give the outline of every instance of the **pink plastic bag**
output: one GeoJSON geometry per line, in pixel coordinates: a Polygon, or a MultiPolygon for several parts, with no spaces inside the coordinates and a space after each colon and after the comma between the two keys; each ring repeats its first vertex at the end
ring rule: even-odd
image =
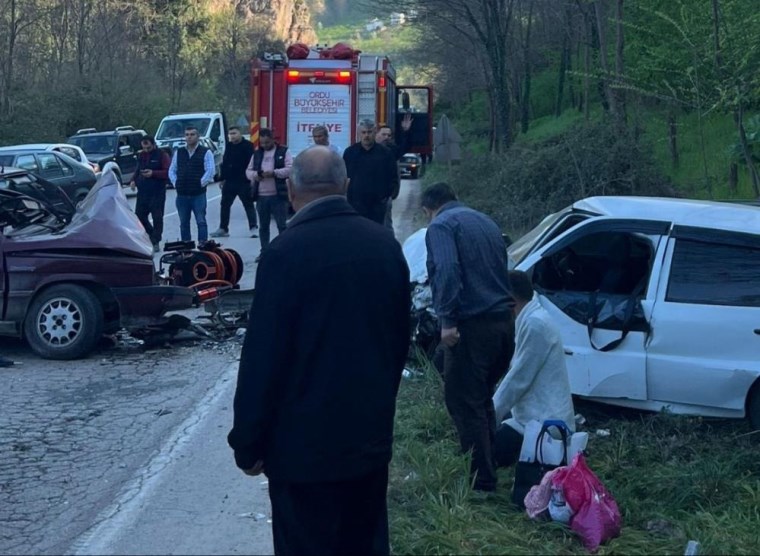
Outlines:
{"type": "Polygon", "coordinates": [[[558,469],[552,478],[552,483],[555,488],[561,488],[564,494],[566,502],[574,512],[570,522],[570,528],[580,536],[585,547],[590,552],[595,552],[601,544],[619,535],[621,528],[622,518],[617,504],[613,497],[587,465],[583,454],[579,453],[574,458],[570,466],[558,469]]]}

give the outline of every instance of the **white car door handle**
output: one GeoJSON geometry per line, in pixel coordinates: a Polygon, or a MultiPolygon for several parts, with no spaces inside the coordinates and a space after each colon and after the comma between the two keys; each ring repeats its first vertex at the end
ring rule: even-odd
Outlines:
{"type": "Polygon", "coordinates": [[[759,335],[760,335],[760,329],[755,329],[754,332],[754,334],[759,335]]]}
{"type": "Polygon", "coordinates": [[[574,355],[574,352],[572,350],[565,348],[564,350],[564,354],[570,356],[574,355]]]}

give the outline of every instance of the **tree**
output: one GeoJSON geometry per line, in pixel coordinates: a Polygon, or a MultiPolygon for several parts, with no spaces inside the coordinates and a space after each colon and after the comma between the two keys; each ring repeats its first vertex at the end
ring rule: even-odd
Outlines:
{"type": "Polygon", "coordinates": [[[484,68],[490,103],[493,135],[490,149],[494,152],[502,152],[510,146],[513,140],[512,117],[512,73],[510,43],[513,24],[513,16],[516,0],[378,0],[373,4],[390,9],[407,9],[411,7],[418,10],[421,18],[439,23],[429,29],[437,33],[434,38],[441,41],[446,39],[442,32],[449,36],[454,35],[468,42],[478,54],[484,68]]]}

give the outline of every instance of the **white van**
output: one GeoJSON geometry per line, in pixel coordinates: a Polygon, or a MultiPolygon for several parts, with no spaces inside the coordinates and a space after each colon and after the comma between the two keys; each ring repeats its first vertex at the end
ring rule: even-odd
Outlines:
{"type": "Polygon", "coordinates": [[[159,125],[155,138],[157,147],[173,152],[180,147],[185,146],[184,131],[186,127],[192,126],[197,128],[200,136],[200,144],[211,150],[214,156],[216,167],[216,175],[218,176],[227,141],[227,126],[224,112],[193,112],[191,113],[174,113],[164,117],[159,125]]]}
{"type": "Polygon", "coordinates": [[[550,216],[508,249],[512,265],[530,274],[541,303],[561,328],[572,393],[607,403],[636,408],[718,417],[748,417],[755,428],[760,428],[760,207],[728,203],[641,197],[595,197],[579,201],[564,210],[550,216]]]}

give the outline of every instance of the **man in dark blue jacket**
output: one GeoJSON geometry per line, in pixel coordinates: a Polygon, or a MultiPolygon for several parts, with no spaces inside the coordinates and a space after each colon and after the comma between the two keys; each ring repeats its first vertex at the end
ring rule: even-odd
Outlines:
{"type": "Polygon", "coordinates": [[[386,496],[396,397],[409,345],[409,273],[400,246],[388,229],[359,216],[346,200],[346,169],[338,154],[318,145],[302,152],[295,160],[289,183],[289,197],[297,213],[263,254],[256,274],[256,291],[242,353],[234,404],[234,426],[228,437],[238,466],[248,475],[268,475],[275,554],[389,554],[386,496]]]}
{"type": "Polygon", "coordinates": [[[242,136],[240,128],[236,126],[231,126],[228,131],[229,142],[226,147],[221,166],[220,175],[220,187],[222,191],[220,222],[219,229],[212,233],[210,237],[229,237],[230,209],[236,198],[239,198],[244,208],[248,222],[250,237],[258,237],[257,231],[258,227],[256,211],[251,191],[251,186],[246,174],[246,170],[254,152],[253,144],[242,136]]]}
{"type": "Polygon", "coordinates": [[[509,280],[506,248],[499,227],[489,217],[460,203],[451,187],[444,183],[437,183],[425,190],[422,195],[422,208],[431,220],[426,235],[428,259],[427,263],[433,297],[433,306],[441,325],[441,341],[444,351],[444,385],[445,403],[459,434],[462,452],[472,451],[471,471],[475,490],[494,491],[497,483],[494,452],[496,424],[492,398],[499,380],[507,370],[514,351],[514,324],[511,310],[514,304],[509,280]]]}

